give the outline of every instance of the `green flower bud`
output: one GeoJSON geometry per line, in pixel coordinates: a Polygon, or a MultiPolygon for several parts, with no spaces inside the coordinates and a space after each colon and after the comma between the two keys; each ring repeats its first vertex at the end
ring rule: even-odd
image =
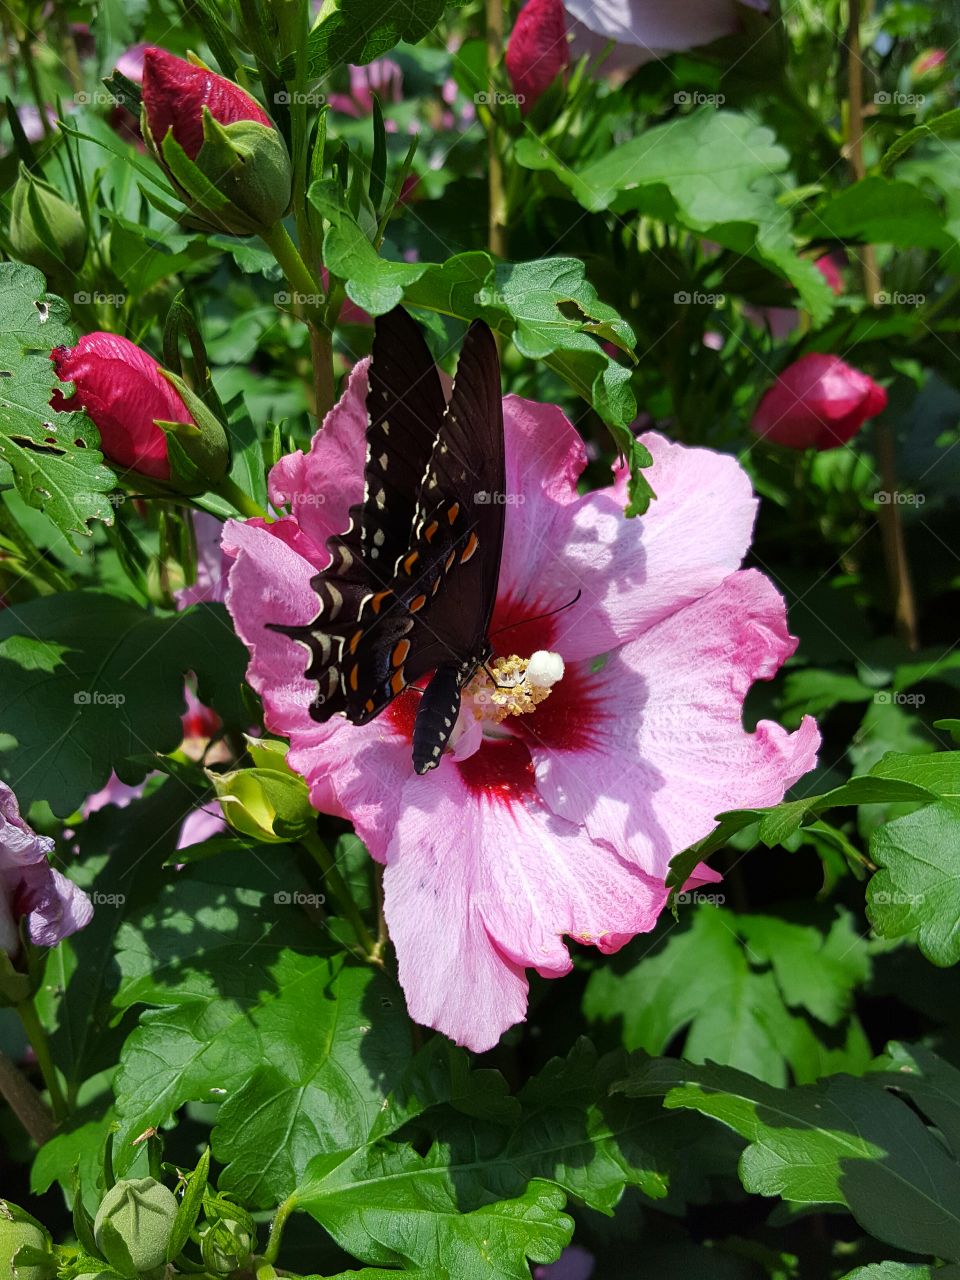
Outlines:
{"type": "Polygon", "coordinates": [[[14,254],[23,261],[39,269],[52,281],[62,281],[80,267],[86,253],[87,231],[81,215],[74,207],[65,202],[52,186],[32,173],[21,162],[18,178],[13,191],[9,237],[14,254]]]}
{"type": "Polygon", "coordinates": [[[7,1201],[0,1200],[0,1277],[14,1277],[18,1280],[44,1280],[56,1272],[56,1259],[50,1251],[51,1245],[50,1237],[40,1223],[23,1210],[7,1201]],[[20,1264],[14,1261],[21,1250],[31,1250],[31,1261],[20,1264]],[[48,1254],[50,1264],[46,1265],[35,1260],[37,1253],[48,1254]]]}
{"type": "Polygon", "coordinates": [[[119,1181],[105,1196],[97,1212],[94,1224],[94,1236],[99,1250],[108,1263],[124,1276],[134,1277],[163,1265],[178,1206],[175,1196],[167,1187],[150,1177],[119,1181]]]}
{"type": "Polygon", "coordinates": [[[223,1275],[241,1268],[256,1248],[257,1241],[255,1232],[245,1223],[225,1216],[218,1221],[204,1224],[199,1231],[202,1258],[207,1269],[223,1275]]]}
{"type": "MultiPolygon", "coordinates": [[[[288,769],[284,761],[280,760],[280,767],[271,760],[268,766],[236,770],[225,773],[206,772],[217,794],[225,818],[231,827],[239,833],[265,843],[283,843],[315,830],[316,813],[310,804],[307,785],[301,777],[288,769]]],[[[267,756],[267,749],[260,749],[261,756],[267,756]]]]}
{"type": "Polygon", "coordinates": [[[229,442],[223,425],[200,398],[179,377],[168,370],[161,370],[162,375],[175,389],[188,410],[192,422],[157,420],[157,424],[166,434],[172,486],[180,492],[188,494],[201,493],[216,486],[226,473],[230,462],[229,442]]]}

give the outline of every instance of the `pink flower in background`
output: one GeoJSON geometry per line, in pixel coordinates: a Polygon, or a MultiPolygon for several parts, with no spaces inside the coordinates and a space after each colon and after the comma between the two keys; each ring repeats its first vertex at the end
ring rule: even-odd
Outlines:
{"type": "Polygon", "coordinates": [[[203,603],[224,602],[226,587],[226,575],[230,563],[221,550],[222,521],[211,514],[204,512],[193,512],[192,517],[197,547],[196,579],[193,583],[174,592],[178,610],[183,610],[194,604],[203,603]]]}
{"type": "Polygon", "coordinates": [[[54,409],[62,411],[83,407],[97,427],[105,456],[118,466],[156,479],[169,480],[170,474],[166,437],[156,421],[193,423],[193,419],[182,399],[151,356],[123,336],[105,332],[86,333],[73,348],[58,347],[51,354],[59,380],[75,384],[74,393],[68,397],[56,389],[50,402],[54,409]]]}
{"type": "Polygon", "coordinates": [[[270,474],[271,502],[294,513],[273,523],[230,521],[223,546],[234,558],[226,602],[251,654],[247,677],[263,698],[267,728],[291,740],[288,762],[308,780],[316,809],[350,819],[374,858],[385,863],[385,909],[410,1014],[479,1052],[525,1016],[529,967],[546,977],[560,977],[572,968],[564,935],[611,953],[654,924],[667,899],[664,883],[670,858],[707,833],[725,808],[774,804],[814,763],[820,735],[810,718],[793,735],[767,720],[745,733],[741,720],[743,700],[753,680],[772,677],[794,648],[781,598],[762,574],[738,569],[750,542],[756,504],[747,477],[733,458],[644,435],[655,461],[648,475],[658,498],[640,521],[623,518],[627,476],[619,472],[610,488],[580,496],[576,485],[587,460],[582,442],[559,409],[510,396],[504,402],[509,503],[497,607],[491,633],[498,654],[536,673],[539,706],[505,718],[482,672],[465,698],[453,750],[429,776],[413,774],[410,743],[417,696],[408,690],[370,724],[359,728],[339,718],[318,725],[309,714],[316,687],[304,677],[305,648],[266,624],[308,624],[318,613],[311,578],[330,561],[325,540],[348,524],[348,507],[363,496],[366,361],[360,362],[309,451],[283,457],[270,474]]]}
{"type": "Polygon", "coordinates": [[[93,913],[92,905],[86,894],[49,864],[48,855],[54,850],[54,840],[36,834],[21,817],[15,793],[4,783],[0,782],[0,950],[15,958],[20,949],[20,920],[26,918],[28,936],[35,945],[50,947],[89,923],[93,913]]]}
{"type": "Polygon", "coordinates": [[[882,412],[887,404],[887,392],[867,375],[832,355],[810,353],[788,366],[761,399],[751,424],[751,430],[760,437],[794,449],[830,449],[843,444],[855,436],[867,420],[882,412]]]}
{"type": "Polygon", "coordinates": [[[920,79],[940,73],[947,65],[947,51],[941,48],[933,48],[925,51],[916,58],[911,67],[911,73],[914,79],[920,79]]]}
{"type": "MultiPolygon", "coordinates": [[[[191,810],[181,824],[176,847],[182,849],[201,842],[224,831],[227,827],[217,800],[211,800],[191,810]]],[[[110,805],[125,808],[143,795],[148,782],[157,775],[152,774],[137,784],[126,784],[119,780],[113,772],[107,782],[98,792],[87,797],[80,811],[84,819],[110,805]]]]}
{"type": "Polygon", "coordinates": [[[533,1270],[534,1280],[590,1280],[594,1276],[596,1263],[593,1255],[578,1245],[571,1245],[564,1250],[560,1258],[555,1263],[537,1266],[533,1270]]]}
{"type": "Polygon", "coordinates": [[[336,93],[328,95],[327,100],[332,109],[356,118],[368,116],[373,113],[373,96],[377,96],[382,103],[399,103],[403,97],[403,75],[400,65],[388,58],[379,58],[364,66],[349,65],[350,90],[348,94],[336,93]]]}
{"type": "Polygon", "coordinates": [[[130,47],[121,54],[116,63],[116,70],[134,83],[141,84],[144,76],[144,57],[149,46],[143,42],[130,47]]]}
{"type": "MultiPolygon", "coordinates": [[[[775,341],[782,341],[789,337],[798,327],[801,321],[801,312],[795,308],[777,307],[760,307],[746,305],[743,312],[758,326],[767,328],[775,341]]],[[[840,268],[835,257],[830,254],[825,254],[815,261],[815,265],[835,295],[843,294],[844,286],[840,268]]]]}
{"type": "Polygon", "coordinates": [[[560,74],[570,65],[570,51],[567,36],[567,21],[562,0],[529,0],[518,16],[509,39],[505,59],[506,67],[515,92],[519,97],[522,114],[527,114],[539,98],[560,74]]]}
{"type": "MultiPolygon", "coordinates": [[[[741,16],[734,0],[588,0],[564,0],[566,10],[573,20],[570,25],[575,56],[601,57],[612,39],[617,44],[603,62],[603,69],[630,71],[653,59],[707,44],[741,30],[741,16]]],[[[768,12],[769,0],[741,0],[744,5],[762,12],[768,12]]]]}

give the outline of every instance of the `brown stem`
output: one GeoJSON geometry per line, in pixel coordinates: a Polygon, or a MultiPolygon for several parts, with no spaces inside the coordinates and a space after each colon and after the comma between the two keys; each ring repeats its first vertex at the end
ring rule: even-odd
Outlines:
{"type": "MultiPolygon", "coordinates": [[[[892,589],[898,633],[911,651],[919,649],[916,604],[906,547],[900,506],[895,499],[899,490],[893,432],[889,423],[879,421],[875,426],[875,438],[882,483],[889,500],[878,508],[878,513],[887,575],[892,589]]],[[[863,109],[863,64],[861,58],[860,28],[862,13],[861,0],[849,0],[848,59],[848,111],[847,158],[855,178],[860,182],[865,176],[863,109]]],[[[868,305],[879,306],[882,282],[874,244],[862,246],[860,254],[864,292],[868,305]]]]}
{"type": "Polygon", "coordinates": [[[30,1138],[41,1146],[53,1136],[55,1126],[52,1118],[40,1097],[10,1059],[0,1050],[0,1092],[30,1138]]]}
{"type": "MultiPolygon", "coordinates": [[[[489,124],[487,130],[488,154],[488,186],[489,200],[488,247],[494,256],[504,259],[507,255],[506,232],[506,212],[503,165],[496,111],[489,109],[489,124]]],[[[503,53],[504,41],[504,17],[503,0],[486,0],[486,33],[489,105],[495,104],[497,89],[495,70],[503,53]]]]}

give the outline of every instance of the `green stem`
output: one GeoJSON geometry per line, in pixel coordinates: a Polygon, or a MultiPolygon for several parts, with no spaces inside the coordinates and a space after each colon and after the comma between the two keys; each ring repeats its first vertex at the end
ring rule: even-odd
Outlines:
{"type": "Polygon", "coordinates": [[[54,1125],[48,1110],[40,1097],[11,1060],[0,1050],[0,1095],[7,1103],[30,1138],[40,1147],[54,1135],[54,1125]]]}
{"type": "Polygon", "coordinates": [[[300,842],[315,860],[323,873],[326,884],[337,903],[338,908],[351,925],[362,949],[370,959],[378,959],[376,944],[368,930],[346,882],[338,870],[328,849],[318,835],[308,834],[302,837],[300,842]]]}
{"type": "MultiPolygon", "coordinates": [[[[503,258],[507,256],[506,245],[507,231],[503,165],[500,136],[496,110],[490,110],[487,128],[488,156],[488,248],[495,257],[503,258]]],[[[503,0],[486,0],[485,7],[488,86],[491,102],[496,103],[496,69],[503,54],[504,42],[504,11],[503,0]]]]}
{"type": "Polygon", "coordinates": [[[335,402],[335,377],[333,363],[333,348],[332,335],[329,329],[319,327],[311,323],[309,327],[310,332],[317,419],[321,423],[335,402]]]}
{"type": "Polygon", "coordinates": [[[15,1007],[37,1059],[38,1065],[49,1093],[53,1112],[58,1121],[67,1115],[67,1105],[52,1057],[46,1032],[42,1025],[33,1000],[29,998],[15,1007]]]}
{"type": "Polygon", "coordinates": [[[323,317],[322,289],[310,271],[289,234],[281,222],[270,231],[262,233],[262,238],[275,257],[294,293],[294,312],[322,329],[323,317]]]}
{"type": "Polygon", "coordinates": [[[31,37],[26,32],[18,42],[25,67],[26,73],[32,96],[39,112],[42,130],[45,138],[49,139],[53,134],[54,130],[48,118],[33,55],[31,37]]]}
{"type": "Polygon", "coordinates": [[[280,1205],[271,1227],[267,1246],[263,1256],[263,1261],[271,1265],[277,1261],[282,1236],[287,1220],[297,1205],[295,1193],[280,1205]]]}
{"type": "Polygon", "coordinates": [[[244,516],[248,518],[269,518],[268,513],[248,495],[233,481],[228,477],[223,477],[214,488],[214,491],[228,501],[244,516]]]}

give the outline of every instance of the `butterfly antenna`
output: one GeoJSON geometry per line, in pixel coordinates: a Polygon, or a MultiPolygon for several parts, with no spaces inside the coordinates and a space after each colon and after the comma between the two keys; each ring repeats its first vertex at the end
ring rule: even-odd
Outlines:
{"type": "Polygon", "coordinates": [[[582,589],[580,589],[573,598],[565,604],[547,612],[529,618],[525,618],[517,622],[513,622],[499,628],[490,634],[490,638],[506,630],[510,630],[557,615],[576,604],[582,596],[582,589]]]}

